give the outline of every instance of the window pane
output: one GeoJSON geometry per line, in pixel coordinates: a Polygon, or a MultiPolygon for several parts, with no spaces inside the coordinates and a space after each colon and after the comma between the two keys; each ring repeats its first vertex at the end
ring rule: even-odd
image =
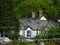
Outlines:
{"type": "Polygon", "coordinates": [[[31,36],[31,31],[27,31],[27,36],[31,36]]]}

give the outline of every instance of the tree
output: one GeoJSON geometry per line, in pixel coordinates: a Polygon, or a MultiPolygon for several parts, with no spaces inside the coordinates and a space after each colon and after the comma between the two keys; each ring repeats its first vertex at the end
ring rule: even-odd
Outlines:
{"type": "Polygon", "coordinates": [[[59,25],[54,26],[56,27],[52,27],[52,25],[49,29],[48,34],[48,38],[60,38],[60,29],[59,25]]]}
{"type": "MultiPolygon", "coordinates": [[[[1,0],[0,3],[0,8],[1,6],[0,11],[0,31],[2,34],[3,35],[9,37],[10,35],[14,35],[12,33],[13,30],[14,32],[14,33],[19,31],[18,28],[18,20],[15,15],[13,11],[13,5],[12,0],[1,0]]],[[[12,38],[12,37],[11,36],[11,38],[12,38]]]]}
{"type": "Polygon", "coordinates": [[[41,39],[45,39],[54,38],[60,38],[60,28],[59,24],[55,24],[54,26],[53,24],[51,25],[50,23],[49,27],[45,26],[40,27],[41,35],[40,34],[41,39]]]}
{"type": "MultiPolygon", "coordinates": [[[[16,13],[17,18],[27,18],[28,16],[28,14],[29,16],[31,11],[35,11],[37,13],[38,10],[43,10],[44,14],[45,17],[46,15],[46,18],[51,19],[57,18],[58,12],[58,11],[55,5],[54,6],[54,2],[51,0],[45,0],[47,1],[43,0],[32,0],[34,1],[30,0],[25,0],[19,1],[19,0],[16,2],[15,0],[14,2],[16,6],[16,8],[15,6],[14,10],[16,13]],[[18,5],[16,5],[16,4],[17,4],[18,5]]],[[[36,15],[37,15],[37,14],[36,13],[36,15]]]]}
{"type": "Polygon", "coordinates": [[[53,2],[58,12],[57,18],[55,19],[59,19],[60,18],[59,14],[60,16],[60,0],[53,0],[53,2]]]}

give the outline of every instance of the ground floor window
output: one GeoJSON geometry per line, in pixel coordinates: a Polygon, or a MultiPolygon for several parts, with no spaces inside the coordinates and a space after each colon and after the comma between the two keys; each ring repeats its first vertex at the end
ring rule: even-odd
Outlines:
{"type": "Polygon", "coordinates": [[[31,31],[27,31],[27,37],[31,37],[31,31]]]}

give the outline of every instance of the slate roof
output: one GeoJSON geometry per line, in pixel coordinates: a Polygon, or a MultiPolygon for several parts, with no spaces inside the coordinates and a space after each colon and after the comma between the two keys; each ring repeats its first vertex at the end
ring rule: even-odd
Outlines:
{"type": "MultiPolygon", "coordinates": [[[[20,24],[20,29],[23,30],[25,30],[29,25],[33,30],[37,30],[42,26],[47,26],[47,22],[49,22],[45,19],[46,20],[40,20],[40,18],[30,18],[26,19],[23,19],[19,20],[20,24]]],[[[41,18],[42,18],[42,17],[41,16],[41,18]]]]}

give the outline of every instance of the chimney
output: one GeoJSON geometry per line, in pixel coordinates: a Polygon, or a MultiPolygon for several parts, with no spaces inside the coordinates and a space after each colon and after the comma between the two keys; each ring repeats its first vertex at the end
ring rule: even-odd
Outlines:
{"type": "Polygon", "coordinates": [[[31,12],[32,18],[35,18],[35,12],[31,12]]]}
{"type": "Polygon", "coordinates": [[[42,16],[43,11],[39,10],[39,17],[40,19],[43,15],[42,16]]]}

